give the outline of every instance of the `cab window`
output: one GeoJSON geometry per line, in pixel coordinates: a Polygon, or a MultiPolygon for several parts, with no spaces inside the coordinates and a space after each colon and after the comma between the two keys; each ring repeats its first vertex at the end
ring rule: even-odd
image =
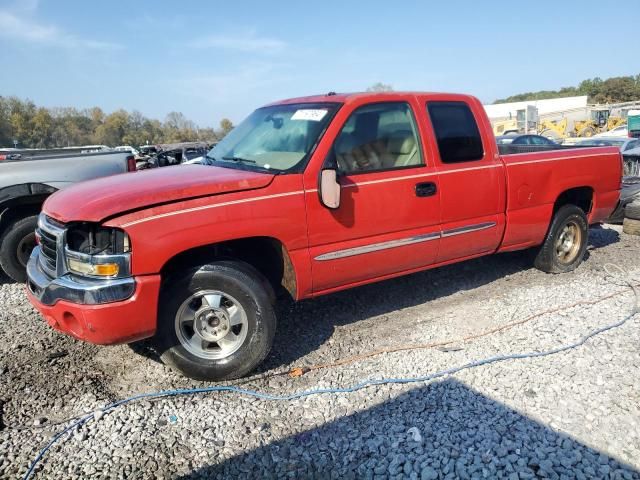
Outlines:
{"type": "Polygon", "coordinates": [[[399,169],[423,164],[415,122],[409,105],[404,102],[391,102],[367,105],[356,109],[348,119],[334,142],[332,153],[339,170],[346,174],[399,169]]]}
{"type": "Polygon", "coordinates": [[[449,102],[433,101],[426,104],[436,137],[441,160],[444,163],[454,163],[481,160],[484,156],[482,141],[477,124],[469,106],[463,102],[449,102]]]}

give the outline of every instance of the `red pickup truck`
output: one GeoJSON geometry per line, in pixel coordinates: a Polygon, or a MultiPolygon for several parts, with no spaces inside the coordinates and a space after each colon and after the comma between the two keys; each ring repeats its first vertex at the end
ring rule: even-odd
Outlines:
{"type": "Polygon", "coordinates": [[[52,195],[45,203],[36,234],[39,243],[28,263],[28,295],[52,327],[82,340],[100,344],[124,343],[151,337],[163,360],[188,376],[200,379],[229,379],[247,374],[268,355],[277,325],[273,305],[281,292],[299,300],[492,253],[536,248],[535,266],[548,273],[570,272],[581,263],[587,244],[588,226],[606,218],[617,205],[621,183],[622,160],[617,148],[579,148],[501,155],[480,101],[464,94],[394,93],[333,94],[286,100],[257,109],[206,155],[202,164],[124,174],[86,182],[52,195]]]}

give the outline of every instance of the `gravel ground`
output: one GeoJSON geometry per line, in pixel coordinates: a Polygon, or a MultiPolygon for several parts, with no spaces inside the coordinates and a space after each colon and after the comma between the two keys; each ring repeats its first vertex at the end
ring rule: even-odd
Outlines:
{"type": "MultiPolygon", "coordinates": [[[[47,453],[34,478],[343,478],[640,478],[640,315],[616,329],[605,332],[575,349],[545,357],[505,361],[467,370],[431,382],[374,386],[354,393],[314,396],[287,402],[261,400],[232,393],[214,393],[141,401],[123,406],[92,421],[47,453]]],[[[349,386],[369,378],[421,376],[499,354],[547,350],[574,341],[594,329],[624,318],[633,308],[630,290],[602,302],[547,314],[513,328],[444,349],[426,349],[385,354],[340,367],[313,371],[297,378],[273,374],[295,367],[322,363],[384,347],[455,339],[528,317],[534,313],[626,290],[609,279],[602,268],[609,262],[622,265],[640,279],[640,238],[621,234],[619,228],[609,226],[591,231],[588,260],[573,274],[547,275],[530,268],[524,255],[516,254],[493,256],[352,290],[282,308],[275,349],[257,375],[232,384],[265,392],[284,394],[314,388],[349,386]]],[[[22,287],[2,278],[0,294],[0,478],[23,476],[34,455],[64,426],[56,423],[134,394],[165,389],[207,386],[178,376],[158,362],[153,353],[140,346],[99,347],[74,341],[49,329],[27,302],[22,287]]]]}

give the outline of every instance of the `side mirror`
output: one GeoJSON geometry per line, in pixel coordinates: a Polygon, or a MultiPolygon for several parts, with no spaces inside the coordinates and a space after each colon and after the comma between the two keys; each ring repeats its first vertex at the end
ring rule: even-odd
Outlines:
{"type": "Polygon", "coordinates": [[[337,209],[340,205],[341,187],[337,180],[337,171],[334,169],[325,169],[321,171],[320,188],[320,194],[321,200],[324,206],[330,209],[337,209]]]}

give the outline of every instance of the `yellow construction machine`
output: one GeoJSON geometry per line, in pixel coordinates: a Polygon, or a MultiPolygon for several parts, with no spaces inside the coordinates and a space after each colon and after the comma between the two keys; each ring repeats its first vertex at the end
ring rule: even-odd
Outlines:
{"type": "Polygon", "coordinates": [[[536,130],[538,119],[538,112],[536,107],[532,105],[528,105],[524,108],[516,110],[514,117],[510,111],[507,118],[500,119],[492,122],[493,131],[496,136],[505,135],[515,133],[529,133],[536,130]]]}
{"type": "Polygon", "coordinates": [[[494,135],[497,136],[506,135],[510,133],[519,133],[518,123],[517,119],[513,118],[511,119],[496,121],[493,123],[493,127],[494,135]]]}
{"type": "Polygon", "coordinates": [[[564,139],[567,135],[567,130],[568,122],[567,118],[563,118],[560,120],[542,120],[538,125],[538,133],[543,136],[557,140],[564,139]]]}
{"type": "Polygon", "coordinates": [[[576,136],[583,137],[591,137],[597,133],[606,132],[624,123],[625,122],[623,118],[619,116],[615,116],[611,115],[611,109],[607,108],[593,108],[591,111],[591,119],[580,121],[574,121],[574,132],[576,136]]]}

